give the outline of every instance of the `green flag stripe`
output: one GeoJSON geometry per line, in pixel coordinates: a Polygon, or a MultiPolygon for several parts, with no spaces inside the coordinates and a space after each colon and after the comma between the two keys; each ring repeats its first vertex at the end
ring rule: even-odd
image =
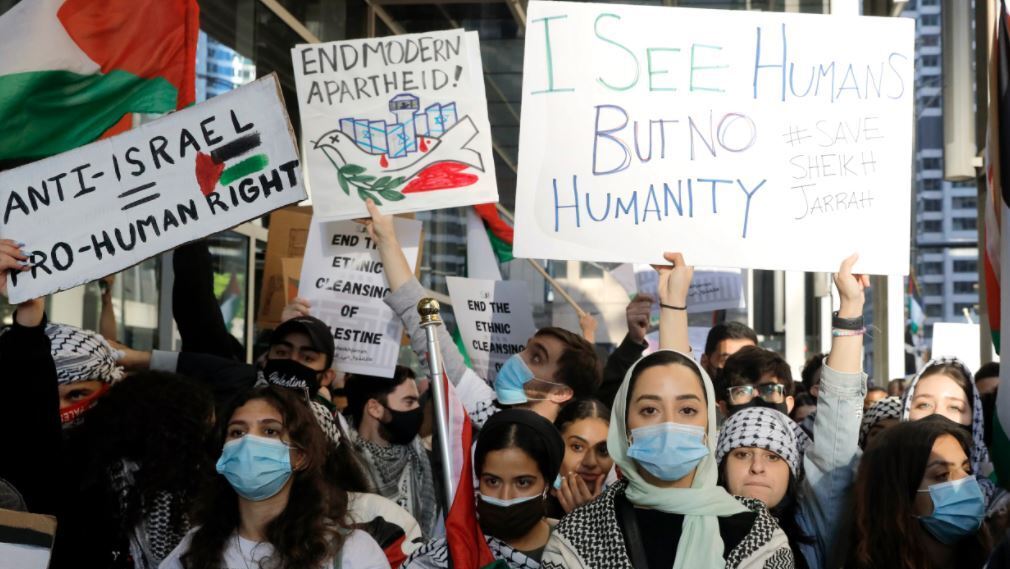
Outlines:
{"type": "Polygon", "coordinates": [[[65,71],[25,72],[0,76],[0,123],[4,126],[0,137],[0,159],[39,158],[61,153],[93,141],[128,113],[161,113],[175,110],[177,91],[173,85],[163,78],[145,79],[123,71],[115,70],[107,74],[83,75],[65,71]]]}
{"type": "Polygon", "coordinates": [[[220,179],[220,184],[226,186],[235,181],[262,170],[268,166],[268,157],[264,154],[259,154],[248,158],[224,170],[220,179]]]}
{"type": "Polygon", "coordinates": [[[490,229],[486,229],[492,249],[499,263],[503,263],[508,262],[514,259],[512,246],[493,233],[490,229]]]}
{"type": "Polygon", "coordinates": [[[468,354],[465,348],[465,345],[457,326],[450,329],[450,333],[458,350],[462,356],[467,367],[472,369],[472,363],[468,354]]]}

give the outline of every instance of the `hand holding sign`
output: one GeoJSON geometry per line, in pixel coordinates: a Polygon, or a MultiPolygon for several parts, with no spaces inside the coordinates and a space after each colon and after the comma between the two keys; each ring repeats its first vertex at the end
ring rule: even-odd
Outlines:
{"type": "Polygon", "coordinates": [[[28,259],[23,250],[21,244],[9,239],[0,240],[0,294],[7,296],[8,271],[24,271],[29,270],[28,259]]]}
{"type": "Polygon", "coordinates": [[[869,276],[864,274],[852,274],[852,268],[859,257],[858,253],[850,256],[843,261],[839,270],[834,276],[834,281],[840,296],[840,305],[839,316],[845,318],[856,318],[862,315],[865,302],[865,291],[870,285],[869,276]]]}
{"type": "Polygon", "coordinates": [[[688,324],[686,304],[693,274],[693,267],[687,265],[681,253],[666,252],[662,256],[673,265],[655,265],[654,267],[659,273],[659,281],[658,290],[661,305],[660,316],[660,349],[673,349],[689,355],[691,348],[688,332],[688,324]]]}

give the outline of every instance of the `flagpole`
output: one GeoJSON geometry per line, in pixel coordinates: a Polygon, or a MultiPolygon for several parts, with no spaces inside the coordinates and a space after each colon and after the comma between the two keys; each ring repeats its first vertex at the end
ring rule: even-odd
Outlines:
{"type": "MultiPolygon", "coordinates": [[[[448,416],[446,402],[446,396],[441,363],[441,355],[437,332],[442,323],[440,316],[440,307],[438,301],[432,298],[422,298],[416,306],[421,319],[420,326],[424,329],[427,339],[429,379],[434,401],[436,435],[438,440],[440,457],[442,464],[441,468],[445,495],[445,516],[452,506],[455,490],[452,475],[451,460],[448,431],[448,416]]],[[[463,452],[469,452],[468,448],[463,452]]]]}

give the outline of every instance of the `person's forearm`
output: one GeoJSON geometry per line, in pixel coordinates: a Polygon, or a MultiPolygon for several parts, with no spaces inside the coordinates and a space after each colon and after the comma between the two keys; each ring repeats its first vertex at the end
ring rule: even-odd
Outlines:
{"type": "MultiPolygon", "coordinates": [[[[830,352],[827,359],[827,365],[833,369],[843,373],[856,373],[862,371],[862,356],[863,338],[861,334],[848,336],[833,336],[830,352]]],[[[839,318],[853,319],[862,316],[863,307],[862,303],[851,303],[843,300],[838,313],[839,318]]]]}
{"type": "Polygon", "coordinates": [[[400,244],[396,239],[389,239],[380,243],[378,249],[383,265],[383,270],[390,287],[391,291],[396,291],[408,282],[414,278],[414,273],[410,270],[408,262],[400,244]]]}
{"type": "Polygon", "coordinates": [[[100,317],[99,332],[106,339],[112,341],[118,341],[117,334],[117,327],[114,310],[110,299],[103,297],[100,317]]]}
{"type": "Polygon", "coordinates": [[[690,353],[691,349],[688,332],[688,320],[686,310],[679,310],[661,307],[660,312],[659,337],[660,349],[672,349],[686,354],[690,353]]]}

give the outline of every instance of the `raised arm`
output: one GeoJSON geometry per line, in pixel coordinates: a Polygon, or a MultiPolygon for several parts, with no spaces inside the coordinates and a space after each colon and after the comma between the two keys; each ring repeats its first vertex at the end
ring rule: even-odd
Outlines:
{"type": "MultiPolygon", "coordinates": [[[[842,262],[839,272],[834,275],[834,281],[840,297],[840,306],[837,316],[841,324],[854,325],[851,321],[862,320],[865,297],[865,289],[869,287],[869,275],[852,275],[852,267],[858,259],[858,254],[854,254],[842,262]]],[[[827,365],[834,370],[845,373],[855,373],[862,372],[862,357],[863,335],[862,330],[849,330],[837,329],[833,327],[833,333],[831,350],[827,360],[827,365]]]]}
{"type": "Polygon", "coordinates": [[[674,253],[666,252],[663,257],[672,265],[654,265],[659,274],[658,290],[660,299],[660,349],[673,349],[686,354],[690,353],[691,349],[688,333],[688,323],[686,306],[688,293],[693,275],[693,267],[687,265],[681,253],[674,253]]]}

